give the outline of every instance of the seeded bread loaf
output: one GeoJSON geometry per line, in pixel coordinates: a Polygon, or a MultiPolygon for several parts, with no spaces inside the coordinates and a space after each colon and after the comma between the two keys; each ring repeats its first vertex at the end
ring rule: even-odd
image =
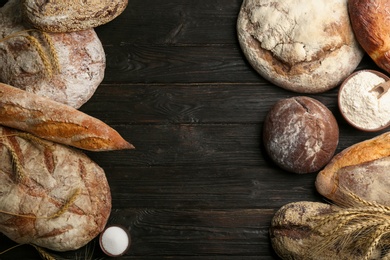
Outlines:
{"type": "Polygon", "coordinates": [[[21,130],[35,135],[41,138],[87,150],[94,151],[102,151],[134,148],[131,144],[124,140],[120,134],[112,128],[103,122],[76,109],[41,96],[21,90],[17,88],[4,84],[0,83],[0,125],[2,125],[21,130]]]}
{"type": "Polygon", "coordinates": [[[111,211],[111,198],[110,189],[104,171],[95,163],[79,150],[40,139],[29,134],[0,126],[0,156],[2,160],[0,175],[0,232],[16,242],[22,244],[31,243],[39,246],[58,251],[66,251],[78,249],[92,240],[104,229],[111,211]]]}

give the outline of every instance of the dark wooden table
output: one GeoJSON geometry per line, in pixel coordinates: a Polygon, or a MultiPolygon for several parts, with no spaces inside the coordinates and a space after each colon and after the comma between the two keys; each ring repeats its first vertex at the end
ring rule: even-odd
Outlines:
{"type": "MultiPolygon", "coordinates": [[[[260,77],[246,61],[239,46],[236,34],[236,21],[242,0],[131,0],[128,7],[122,15],[110,23],[96,29],[106,51],[107,65],[105,79],[92,98],[81,110],[109,124],[135,145],[137,150],[87,154],[105,170],[112,190],[113,207],[109,223],[123,225],[131,232],[132,244],[130,250],[122,259],[278,259],[271,247],[268,234],[269,223],[275,211],[285,204],[295,201],[323,201],[314,188],[316,173],[303,175],[288,173],[275,166],[264,152],[261,137],[263,121],[270,107],[279,99],[299,95],[274,86],[260,77]]],[[[375,136],[380,133],[365,133],[351,128],[340,116],[337,105],[337,88],[322,94],[310,95],[324,103],[336,116],[340,129],[340,140],[337,152],[355,143],[375,136]]],[[[83,248],[77,251],[56,255],[68,259],[85,259],[85,251],[93,251],[90,260],[104,257],[95,240],[83,248]]],[[[0,259],[41,259],[31,246],[22,246],[1,255],[0,259]]],[[[357,69],[378,68],[366,56],[357,69]]],[[[0,251],[12,246],[13,242],[0,235],[0,251]]]]}

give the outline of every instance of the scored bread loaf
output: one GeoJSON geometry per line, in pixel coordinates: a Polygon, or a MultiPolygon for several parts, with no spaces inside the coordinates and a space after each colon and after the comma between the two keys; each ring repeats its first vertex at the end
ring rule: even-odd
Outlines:
{"type": "Polygon", "coordinates": [[[27,133],[0,126],[0,155],[2,164],[0,174],[0,232],[16,242],[22,244],[32,243],[39,246],[58,251],[75,250],[87,244],[103,230],[109,217],[111,209],[111,194],[104,170],[79,150],[41,139],[27,133]]]}
{"type": "Polygon", "coordinates": [[[319,193],[328,199],[340,204],[345,204],[347,198],[349,193],[353,193],[365,200],[379,203],[390,206],[390,196],[387,190],[390,184],[389,180],[390,158],[390,132],[387,132],[368,140],[357,143],[345,149],[333,157],[323,170],[318,173],[315,184],[319,193]]]}
{"type": "Polygon", "coordinates": [[[80,111],[74,108],[35,94],[24,91],[6,84],[0,83],[0,124],[6,126],[24,131],[35,135],[41,138],[87,150],[94,151],[103,151],[125,149],[133,149],[134,146],[122,138],[118,132],[103,122],[80,111]]]}
{"type": "Polygon", "coordinates": [[[95,31],[91,29],[69,33],[44,33],[25,24],[22,19],[20,0],[9,0],[0,10],[0,82],[37,94],[74,107],[79,108],[92,97],[97,88],[103,80],[106,66],[106,58],[102,44],[95,31]]]}

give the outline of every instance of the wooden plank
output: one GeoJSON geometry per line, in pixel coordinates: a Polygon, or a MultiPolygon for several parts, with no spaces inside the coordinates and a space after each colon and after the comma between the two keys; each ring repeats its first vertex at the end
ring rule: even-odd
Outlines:
{"type": "MultiPolygon", "coordinates": [[[[102,84],[97,90],[91,100],[84,105],[81,110],[99,118],[109,124],[206,124],[257,124],[263,121],[270,108],[280,99],[291,97],[295,94],[263,81],[255,84],[218,84],[207,83],[201,84],[102,84]]],[[[322,95],[310,95],[327,106],[334,114],[338,117],[337,96],[337,89],[322,95]]]]}
{"type": "Polygon", "coordinates": [[[233,37],[236,33],[236,21],[239,8],[242,2],[241,0],[188,0],[184,1],[180,0],[173,0],[169,1],[159,0],[132,0],[124,13],[111,22],[96,29],[105,45],[117,45],[125,43],[132,44],[146,43],[150,45],[185,45],[236,44],[237,40],[233,37]]]}
{"type": "Polygon", "coordinates": [[[261,78],[247,63],[241,54],[241,50],[237,45],[199,46],[165,46],[124,44],[120,46],[104,46],[107,57],[107,64],[105,82],[112,83],[122,82],[141,83],[193,83],[216,82],[259,82],[261,78]]]}
{"type": "Polygon", "coordinates": [[[126,167],[105,167],[106,174],[111,187],[114,209],[121,209],[146,207],[152,209],[197,209],[201,210],[216,209],[224,210],[229,209],[277,209],[283,205],[293,201],[310,200],[316,199],[321,200],[315,189],[314,184],[316,174],[298,175],[278,170],[270,165],[263,167],[186,167],[171,167],[167,168],[157,167],[132,168],[126,167]]]}

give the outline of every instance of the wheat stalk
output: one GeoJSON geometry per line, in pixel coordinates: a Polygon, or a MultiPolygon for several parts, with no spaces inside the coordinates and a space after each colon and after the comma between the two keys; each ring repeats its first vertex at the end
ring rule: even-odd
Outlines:
{"type": "Polygon", "coordinates": [[[360,255],[362,260],[368,260],[372,258],[376,250],[380,250],[381,247],[385,246],[390,247],[389,243],[390,237],[390,207],[374,202],[367,201],[348,191],[345,191],[351,203],[347,208],[338,208],[333,212],[311,218],[313,224],[313,231],[321,237],[313,246],[308,254],[308,259],[318,259],[324,252],[331,251],[336,252],[338,251],[343,252],[343,250],[347,251],[352,255],[360,255]]]}
{"type": "Polygon", "coordinates": [[[27,39],[35,48],[43,63],[45,70],[48,75],[48,77],[52,77],[53,73],[53,67],[55,72],[60,72],[60,68],[58,56],[53,42],[48,34],[42,31],[35,29],[30,29],[28,30],[23,30],[9,35],[1,39],[0,38],[0,42],[6,41],[13,38],[18,37],[23,37],[27,39]],[[39,32],[48,46],[49,52],[51,59],[49,59],[44,50],[43,45],[39,42],[37,38],[28,34],[24,34],[31,32],[39,32]]]}
{"type": "Polygon", "coordinates": [[[3,142],[2,144],[6,147],[9,152],[11,157],[12,167],[14,172],[16,176],[16,182],[19,183],[22,181],[25,176],[23,167],[16,152],[10,145],[3,142]]]}
{"type": "Polygon", "coordinates": [[[40,247],[33,244],[30,245],[33,246],[38,252],[42,259],[47,260],[56,260],[56,258],[47,252],[47,251],[40,247]]]}
{"type": "Polygon", "coordinates": [[[81,189],[79,188],[77,188],[71,196],[67,200],[64,204],[58,211],[51,215],[47,216],[38,216],[26,214],[19,214],[2,210],[0,210],[0,213],[20,217],[31,219],[47,219],[47,220],[51,219],[56,218],[64,214],[75,201],[80,193],[81,193],[81,189]]]}

